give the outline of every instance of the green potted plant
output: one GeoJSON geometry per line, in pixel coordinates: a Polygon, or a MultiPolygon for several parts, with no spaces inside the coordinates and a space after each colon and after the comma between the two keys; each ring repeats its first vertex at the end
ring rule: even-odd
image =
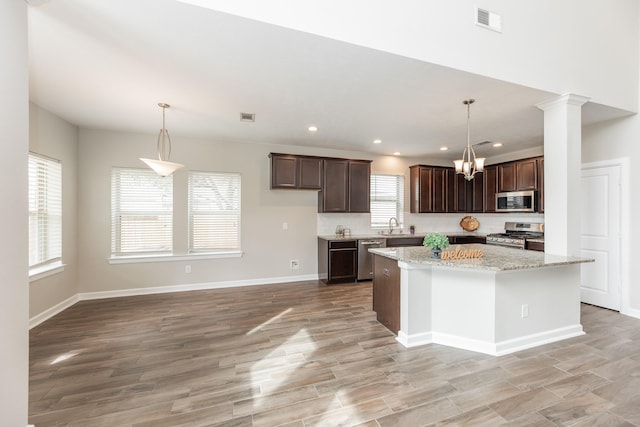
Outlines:
{"type": "Polygon", "coordinates": [[[432,257],[439,259],[441,254],[441,250],[449,246],[449,242],[448,237],[440,233],[432,233],[424,237],[423,246],[432,248],[432,257]]]}
{"type": "Polygon", "coordinates": [[[413,235],[415,234],[415,225],[410,225],[409,228],[410,234],[413,235]]]}

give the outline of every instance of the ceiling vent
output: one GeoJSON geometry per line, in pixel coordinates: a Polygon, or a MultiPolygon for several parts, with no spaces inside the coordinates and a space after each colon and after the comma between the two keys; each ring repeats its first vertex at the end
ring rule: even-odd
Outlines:
{"type": "Polygon", "coordinates": [[[501,16],[497,14],[480,8],[476,8],[476,25],[485,28],[501,33],[502,29],[501,16]]]}
{"type": "Polygon", "coordinates": [[[240,116],[240,121],[245,122],[255,122],[255,113],[242,113],[241,111],[240,116]]]}

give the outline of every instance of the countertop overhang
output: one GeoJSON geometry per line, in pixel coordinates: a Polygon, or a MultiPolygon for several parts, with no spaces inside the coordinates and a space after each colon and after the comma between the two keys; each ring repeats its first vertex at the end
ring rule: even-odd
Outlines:
{"type": "Polygon", "coordinates": [[[368,252],[410,264],[421,264],[434,267],[470,269],[496,271],[504,271],[541,268],[590,262],[594,262],[593,259],[555,255],[542,252],[518,249],[494,245],[478,244],[451,245],[447,250],[455,250],[458,246],[462,250],[481,250],[485,256],[481,258],[446,260],[432,258],[431,248],[421,247],[373,248],[368,252]]]}

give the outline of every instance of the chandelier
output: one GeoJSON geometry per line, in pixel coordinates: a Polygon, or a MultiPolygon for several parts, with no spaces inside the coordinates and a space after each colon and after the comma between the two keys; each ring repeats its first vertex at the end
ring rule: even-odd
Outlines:
{"type": "Polygon", "coordinates": [[[470,106],[476,101],[473,99],[469,99],[462,102],[467,106],[467,145],[465,148],[461,159],[454,160],[455,172],[459,174],[463,174],[465,179],[469,181],[473,179],[476,173],[483,172],[484,166],[485,158],[478,158],[475,153],[470,143],[470,106]]]}
{"type": "Polygon", "coordinates": [[[160,176],[169,176],[178,169],[184,167],[184,165],[168,161],[171,151],[171,140],[168,131],[165,126],[165,110],[171,106],[165,103],[158,103],[158,106],[162,108],[162,128],[159,133],[157,141],[157,149],[158,159],[139,158],[160,176]]]}

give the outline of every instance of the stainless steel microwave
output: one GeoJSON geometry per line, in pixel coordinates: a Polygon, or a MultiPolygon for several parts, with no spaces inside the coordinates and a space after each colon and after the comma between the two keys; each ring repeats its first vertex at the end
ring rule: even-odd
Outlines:
{"type": "Polygon", "coordinates": [[[531,190],[529,191],[507,192],[496,193],[496,212],[537,212],[537,204],[536,191],[531,190]]]}

